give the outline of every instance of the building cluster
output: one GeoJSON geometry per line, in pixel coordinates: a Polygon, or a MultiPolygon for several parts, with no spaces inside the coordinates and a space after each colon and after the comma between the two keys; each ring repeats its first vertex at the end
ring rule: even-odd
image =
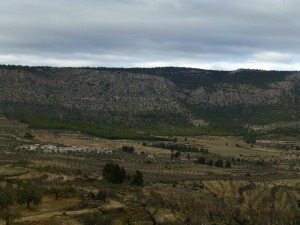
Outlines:
{"type": "Polygon", "coordinates": [[[73,147],[68,147],[53,145],[44,145],[36,144],[34,145],[24,145],[17,147],[16,146],[16,150],[33,151],[38,151],[46,153],[86,153],[105,154],[111,154],[112,152],[112,150],[104,149],[100,148],[100,149],[84,147],[79,147],[71,146],[73,147]]]}

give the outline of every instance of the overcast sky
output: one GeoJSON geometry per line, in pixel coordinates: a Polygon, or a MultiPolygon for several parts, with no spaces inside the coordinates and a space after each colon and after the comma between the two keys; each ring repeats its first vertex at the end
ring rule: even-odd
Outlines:
{"type": "Polygon", "coordinates": [[[300,70],[300,0],[294,0],[126,0],[0,0],[0,64],[68,66],[147,67],[162,66],[180,66],[213,69],[233,70],[240,68],[274,69],[285,70],[300,70]]]}

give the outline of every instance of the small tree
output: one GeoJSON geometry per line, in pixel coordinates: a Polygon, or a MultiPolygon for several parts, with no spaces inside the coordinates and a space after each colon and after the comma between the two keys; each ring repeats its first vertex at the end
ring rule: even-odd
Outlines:
{"type": "Polygon", "coordinates": [[[207,163],[207,165],[212,166],[213,166],[213,160],[208,160],[207,163]]]}
{"type": "Polygon", "coordinates": [[[200,156],[197,161],[198,164],[205,164],[206,162],[206,160],[204,156],[200,156]]]}
{"type": "Polygon", "coordinates": [[[253,144],[256,143],[256,139],[257,135],[255,132],[246,132],[248,133],[244,134],[244,141],[249,144],[253,144]]]}
{"type": "Polygon", "coordinates": [[[258,160],[256,163],[256,165],[258,165],[263,166],[264,164],[264,160],[260,160],[262,161],[258,160]]]}
{"type": "Polygon", "coordinates": [[[28,132],[26,132],[24,136],[24,138],[31,139],[33,139],[34,135],[33,137],[32,133],[28,132]]]}
{"type": "Polygon", "coordinates": [[[223,167],[223,161],[224,160],[220,159],[216,161],[215,160],[214,166],[217,167],[223,167]]]}
{"type": "Polygon", "coordinates": [[[178,150],[174,155],[174,156],[177,160],[181,154],[180,150],[179,152],[178,150]]]}
{"type": "Polygon", "coordinates": [[[10,219],[15,215],[11,212],[10,207],[14,202],[14,198],[13,193],[11,189],[5,188],[6,189],[1,188],[0,191],[0,217],[6,220],[6,225],[9,225],[10,223],[10,219]]]}
{"type": "MultiPolygon", "coordinates": [[[[164,207],[165,203],[164,199],[163,198],[160,193],[153,191],[137,191],[134,196],[129,196],[125,203],[127,205],[127,209],[130,216],[130,220],[136,222],[136,224],[143,224],[137,222],[141,222],[141,218],[147,218],[149,221],[149,225],[151,220],[152,225],[156,225],[158,224],[157,220],[158,220],[157,215],[160,210],[164,207]]],[[[126,223],[129,224],[131,223],[126,223]]]]}
{"type": "Polygon", "coordinates": [[[130,153],[134,153],[134,147],[132,146],[122,146],[122,151],[125,152],[130,153]]]}
{"type": "Polygon", "coordinates": [[[143,185],[143,176],[142,172],[141,172],[138,170],[135,171],[137,172],[133,175],[132,175],[130,184],[133,185],[139,186],[143,185]]]}
{"type": "Polygon", "coordinates": [[[1,189],[0,192],[0,214],[1,218],[5,219],[6,223],[6,225],[9,225],[10,223],[10,212],[9,208],[13,203],[13,198],[10,194],[10,193],[3,189],[1,189]]]}
{"type": "Polygon", "coordinates": [[[111,183],[117,184],[122,183],[123,183],[126,178],[126,170],[122,167],[121,169],[118,164],[110,163],[106,163],[102,171],[102,175],[104,179],[111,183]]]}
{"type": "Polygon", "coordinates": [[[232,167],[231,166],[231,162],[227,160],[225,163],[225,167],[228,168],[232,167]]]}
{"type": "Polygon", "coordinates": [[[17,195],[17,201],[19,204],[23,204],[26,203],[28,209],[29,207],[30,209],[30,203],[32,203],[36,205],[40,204],[41,202],[43,191],[42,193],[42,188],[36,185],[34,185],[31,183],[27,183],[23,184],[19,187],[17,195]]]}

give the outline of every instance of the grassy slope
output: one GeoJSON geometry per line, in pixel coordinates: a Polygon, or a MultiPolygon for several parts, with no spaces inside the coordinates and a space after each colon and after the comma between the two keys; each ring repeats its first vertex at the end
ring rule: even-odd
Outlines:
{"type": "Polygon", "coordinates": [[[90,125],[78,122],[79,123],[70,123],[58,121],[49,120],[45,119],[39,119],[31,117],[27,117],[23,119],[22,120],[22,121],[28,123],[32,128],[49,129],[64,129],[77,130],[87,134],[109,139],[122,139],[145,140],[166,140],[163,138],[155,137],[145,133],[141,133],[130,130],[118,129],[103,125],[101,126],[90,125]]]}
{"type": "Polygon", "coordinates": [[[82,123],[70,123],[59,121],[55,121],[43,119],[39,119],[31,117],[27,117],[22,119],[22,121],[28,123],[32,128],[49,129],[65,129],[76,130],[92,135],[104,138],[111,139],[122,139],[143,140],[162,141],[169,140],[170,135],[171,136],[209,135],[222,136],[232,135],[236,135],[238,133],[230,132],[222,128],[202,127],[192,127],[192,126],[165,128],[155,127],[149,128],[145,127],[145,129],[141,130],[133,129],[117,128],[112,126],[101,124],[103,125],[90,125],[82,123]]]}

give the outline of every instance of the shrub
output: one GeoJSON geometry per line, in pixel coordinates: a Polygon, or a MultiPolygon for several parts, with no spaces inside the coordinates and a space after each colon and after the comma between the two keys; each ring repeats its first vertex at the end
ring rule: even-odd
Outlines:
{"type": "Polygon", "coordinates": [[[197,161],[198,164],[205,164],[206,162],[206,161],[205,157],[201,156],[200,156],[197,161]]]}
{"type": "Polygon", "coordinates": [[[181,154],[181,153],[182,152],[178,151],[174,154],[174,158],[178,159],[181,154]]]}
{"type": "Polygon", "coordinates": [[[118,164],[110,163],[106,163],[102,171],[102,175],[104,179],[111,183],[118,184],[123,183],[126,178],[126,170],[122,167],[121,169],[118,164]]]}
{"type": "Polygon", "coordinates": [[[208,164],[206,165],[213,166],[213,161],[212,160],[208,160],[207,163],[208,164]]]}
{"type": "Polygon", "coordinates": [[[217,159],[219,160],[215,161],[214,166],[217,167],[223,167],[223,160],[221,159],[217,159]]]}
{"type": "Polygon", "coordinates": [[[230,160],[229,162],[228,159],[225,163],[225,167],[228,168],[232,167],[231,166],[230,160]]]}
{"type": "Polygon", "coordinates": [[[130,153],[134,153],[134,147],[132,146],[122,146],[122,151],[125,152],[130,153]]]}
{"type": "Polygon", "coordinates": [[[143,185],[143,176],[142,172],[141,172],[138,170],[135,171],[137,172],[133,175],[132,175],[131,179],[131,183],[129,184],[139,186],[143,185]]]}
{"type": "Polygon", "coordinates": [[[31,139],[33,139],[34,136],[29,132],[26,132],[26,135],[25,133],[24,138],[31,139]]]}

